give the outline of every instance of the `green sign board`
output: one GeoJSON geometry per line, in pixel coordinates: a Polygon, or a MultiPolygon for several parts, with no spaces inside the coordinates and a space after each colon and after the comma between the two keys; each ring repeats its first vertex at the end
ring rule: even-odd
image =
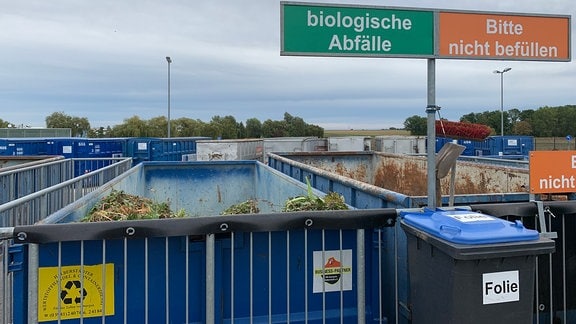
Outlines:
{"type": "Polygon", "coordinates": [[[328,56],[365,56],[388,57],[434,57],[434,12],[430,11],[376,7],[339,6],[308,3],[281,2],[282,36],[281,55],[328,56]]]}

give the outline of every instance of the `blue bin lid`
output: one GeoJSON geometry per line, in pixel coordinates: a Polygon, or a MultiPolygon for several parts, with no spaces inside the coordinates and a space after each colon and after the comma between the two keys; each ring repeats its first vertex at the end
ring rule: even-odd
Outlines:
{"type": "Polygon", "coordinates": [[[520,220],[512,222],[481,213],[463,210],[426,210],[423,212],[401,212],[400,215],[404,223],[429,234],[453,243],[466,244],[483,244],[537,240],[539,239],[539,234],[536,230],[526,229],[520,220]]]}

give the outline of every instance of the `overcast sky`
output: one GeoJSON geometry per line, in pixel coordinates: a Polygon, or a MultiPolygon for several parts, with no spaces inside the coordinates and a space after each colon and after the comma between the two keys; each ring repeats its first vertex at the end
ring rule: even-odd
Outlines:
{"type": "MultiPolygon", "coordinates": [[[[135,115],[147,119],[167,114],[167,56],[171,56],[171,119],[186,117],[209,122],[212,116],[234,116],[238,122],[251,118],[281,120],[285,112],[327,129],[378,129],[403,126],[404,119],[414,115],[426,117],[427,93],[427,59],[396,58],[302,57],[280,55],[280,0],[98,0],[29,0],[13,1],[1,0],[0,21],[0,118],[20,126],[45,127],[45,117],[54,112],[88,118],[92,127],[113,126],[135,115]]],[[[455,121],[465,114],[500,109],[500,77],[492,71],[509,67],[513,69],[504,76],[504,108],[535,109],[544,106],[576,105],[576,65],[572,62],[552,62],[437,59],[436,64],[436,103],[441,107],[440,116],[455,121]]],[[[477,0],[427,1],[405,0],[321,1],[312,2],[546,14],[576,15],[576,0],[523,1],[477,0]]],[[[573,21],[571,34],[576,35],[573,21]]]]}

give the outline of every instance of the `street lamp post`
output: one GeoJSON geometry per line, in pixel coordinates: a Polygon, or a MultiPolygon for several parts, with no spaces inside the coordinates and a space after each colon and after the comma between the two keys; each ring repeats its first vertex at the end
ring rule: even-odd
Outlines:
{"type": "Polygon", "coordinates": [[[500,74],[500,100],[501,120],[501,135],[503,138],[504,134],[504,121],[503,102],[503,79],[504,73],[508,72],[512,69],[508,67],[500,71],[501,70],[495,70],[494,73],[499,74],[500,74]]]}
{"type": "Polygon", "coordinates": [[[167,138],[170,138],[171,136],[171,130],[170,119],[171,121],[170,114],[170,64],[172,63],[172,59],[168,56],[166,56],[166,60],[168,64],[168,103],[167,126],[167,138]]]}

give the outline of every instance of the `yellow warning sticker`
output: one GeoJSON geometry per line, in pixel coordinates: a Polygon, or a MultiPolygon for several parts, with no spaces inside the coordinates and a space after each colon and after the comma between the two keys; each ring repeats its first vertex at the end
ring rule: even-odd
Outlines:
{"type": "Polygon", "coordinates": [[[114,315],[114,264],[53,267],[39,267],[38,298],[38,318],[40,322],[62,319],[74,319],[84,317],[101,317],[104,311],[105,316],[114,315]]]}

